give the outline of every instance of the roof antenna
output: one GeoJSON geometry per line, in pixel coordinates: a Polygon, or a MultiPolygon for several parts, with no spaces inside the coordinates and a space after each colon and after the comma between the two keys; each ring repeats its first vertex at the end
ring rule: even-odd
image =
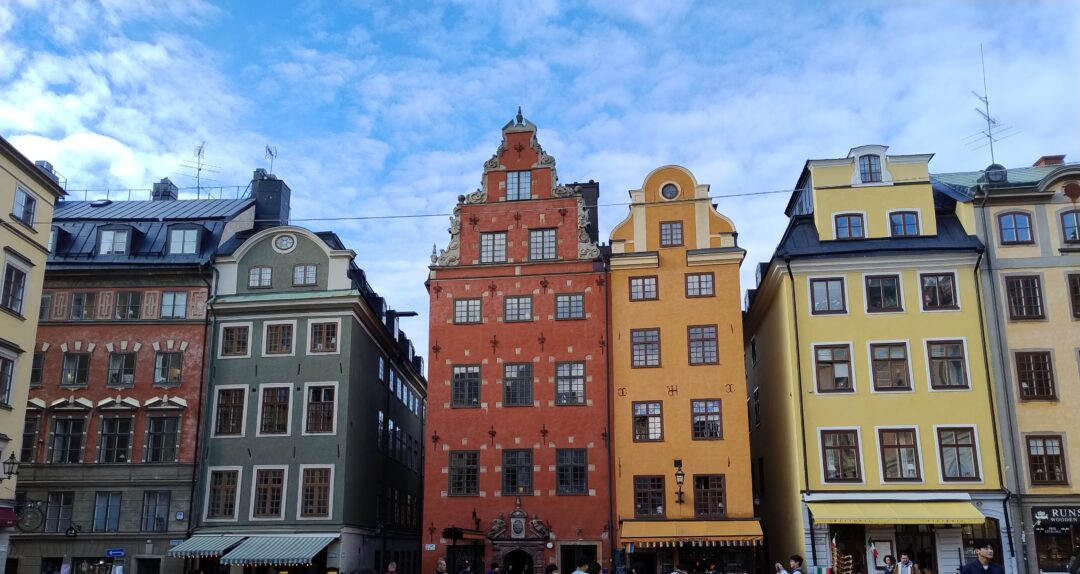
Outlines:
{"type": "Polygon", "coordinates": [[[966,142],[969,146],[976,144],[985,138],[986,142],[976,146],[974,150],[989,146],[991,158],[991,164],[996,164],[994,143],[1020,133],[1011,126],[1002,127],[996,119],[990,115],[989,102],[983,46],[980,43],[980,56],[982,67],[983,89],[982,95],[972,90],[973,95],[983,104],[983,109],[976,107],[975,111],[986,123],[986,129],[975,133],[968,137],[966,142]]]}
{"type": "Polygon", "coordinates": [[[276,146],[272,148],[270,145],[266,145],[264,159],[269,159],[270,161],[269,172],[272,176],[273,172],[273,165],[278,153],[276,146]]]}
{"type": "MultiPolygon", "coordinates": [[[[187,177],[193,177],[196,181],[197,199],[201,199],[201,182],[203,178],[202,174],[204,171],[210,173],[219,173],[216,166],[204,163],[205,150],[206,142],[204,141],[194,147],[194,160],[189,160],[181,163],[181,166],[195,171],[195,175],[181,174],[187,177]]],[[[214,181],[208,177],[207,181],[214,181]]]]}

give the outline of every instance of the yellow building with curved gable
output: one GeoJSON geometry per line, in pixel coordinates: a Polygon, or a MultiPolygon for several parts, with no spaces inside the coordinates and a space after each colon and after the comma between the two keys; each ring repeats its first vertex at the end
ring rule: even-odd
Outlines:
{"type": "Polygon", "coordinates": [[[613,475],[617,521],[617,542],[629,565],[638,564],[647,573],[666,573],[681,563],[690,572],[705,572],[711,564],[722,565],[726,571],[750,571],[754,566],[755,549],[763,537],[753,509],[742,342],[739,269],[746,252],[738,246],[734,223],[716,211],[709,197],[709,186],[698,184],[691,172],[680,166],[663,166],[647,175],[641,189],[631,191],[630,215],[611,233],[610,282],[610,357],[613,423],[613,475]]]}

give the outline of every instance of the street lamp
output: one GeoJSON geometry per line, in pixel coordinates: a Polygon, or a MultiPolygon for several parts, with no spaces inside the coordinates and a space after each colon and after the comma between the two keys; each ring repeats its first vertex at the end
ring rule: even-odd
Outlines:
{"type": "Polygon", "coordinates": [[[685,473],[683,470],[681,465],[677,465],[675,473],[675,480],[678,487],[676,502],[680,504],[684,504],[683,490],[683,486],[685,479],[685,473]]]}
{"type": "MultiPolygon", "coordinates": [[[[13,451],[8,458],[3,461],[3,472],[6,476],[7,480],[18,474],[19,461],[16,457],[14,451],[13,451]]],[[[0,483],[5,479],[0,477],[0,483]]]]}

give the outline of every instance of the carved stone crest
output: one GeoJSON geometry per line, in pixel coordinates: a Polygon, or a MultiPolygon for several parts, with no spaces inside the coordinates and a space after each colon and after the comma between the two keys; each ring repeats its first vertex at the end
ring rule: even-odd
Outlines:
{"type": "Polygon", "coordinates": [[[453,216],[450,217],[450,226],[448,230],[451,236],[450,242],[445,250],[440,250],[438,256],[432,256],[432,264],[442,266],[451,266],[459,264],[460,254],[460,204],[453,209],[453,216]]]}

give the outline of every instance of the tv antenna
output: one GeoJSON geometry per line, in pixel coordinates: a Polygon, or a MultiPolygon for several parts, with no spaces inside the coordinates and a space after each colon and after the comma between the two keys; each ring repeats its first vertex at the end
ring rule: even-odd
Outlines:
{"type": "Polygon", "coordinates": [[[266,145],[264,159],[269,159],[270,163],[269,170],[270,174],[273,174],[273,165],[278,153],[276,146],[273,147],[269,145],[266,145]]]}
{"type": "Polygon", "coordinates": [[[203,177],[203,172],[212,173],[214,174],[219,173],[218,166],[205,163],[206,142],[203,141],[194,147],[193,153],[194,159],[181,162],[181,167],[194,171],[194,175],[188,174],[179,174],[186,177],[193,178],[196,182],[197,198],[201,200],[201,182],[205,179],[208,181],[217,181],[213,179],[203,177]]]}
{"type": "Polygon", "coordinates": [[[972,134],[965,139],[967,144],[975,149],[980,149],[984,147],[989,147],[992,164],[996,164],[994,143],[1020,133],[1011,126],[1003,126],[991,115],[990,111],[985,64],[985,58],[982,44],[980,44],[980,58],[982,67],[983,93],[971,92],[983,105],[982,109],[977,107],[973,110],[986,122],[986,129],[972,134]],[[985,144],[980,142],[985,139],[985,144]]]}

